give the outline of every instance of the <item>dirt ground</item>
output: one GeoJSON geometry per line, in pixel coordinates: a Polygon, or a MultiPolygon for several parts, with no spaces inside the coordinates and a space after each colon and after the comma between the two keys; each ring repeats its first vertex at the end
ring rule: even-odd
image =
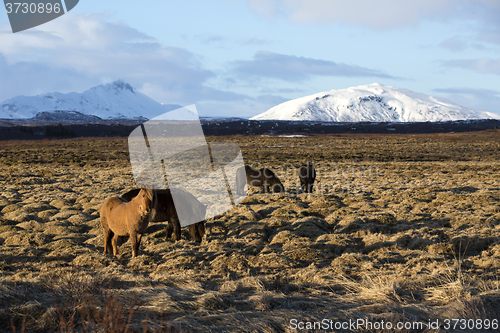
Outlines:
{"type": "Polygon", "coordinates": [[[165,223],[152,223],[142,241],[139,257],[131,258],[130,242],[122,244],[118,258],[103,254],[103,239],[99,216],[100,206],[106,197],[119,195],[135,187],[125,139],[84,139],[41,141],[6,141],[0,147],[0,331],[81,332],[322,332],[493,332],[500,319],[500,176],[500,131],[481,132],[417,135],[352,135],[297,137],[258,136],[208,137],[207,141],[231,141],[241,146],[246,164],[270,167],[285,184],[286,193],[273,195],[259,194],[256,189],[235,209],[207,221],[205,237],[200,245],[191,241],[185,229],[180,241],[165,240],[165,223]],[[315,192],[310,195],[296,193],[299,180],[293,169],[307,161],[313,163],[318,173],[315,192]]]}

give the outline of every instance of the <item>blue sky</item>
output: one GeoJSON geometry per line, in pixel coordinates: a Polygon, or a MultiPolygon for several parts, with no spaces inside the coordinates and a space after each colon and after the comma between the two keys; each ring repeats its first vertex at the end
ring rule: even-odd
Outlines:
{"type": "Polygon", "coordinates": [[[284,101],[324,91],[368,84],[376,82],[444,98],[468,107],[500,113],[500,1],[496,0],[350,0],[272,0],[150,1],[146,2],[81,0],[74,9],[60,18],[24,32],[12,34],[6,13],[0,10],[0,101],[18,95],[31,95],[57,91],[64,92],[83,91],[95,85],[123,79],[145,94],[162,103],[187,105],[196,103],[200,115],[252,116],[284,101]]]}

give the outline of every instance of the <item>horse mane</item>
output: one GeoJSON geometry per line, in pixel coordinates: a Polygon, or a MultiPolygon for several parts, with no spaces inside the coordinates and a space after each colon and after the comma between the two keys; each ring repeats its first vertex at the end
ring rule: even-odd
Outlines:
{"type": "Polygon", "coordinates": [[[142,188],[140,189],[144,190],[149,200],[153,201],[155,196],[155,191],[152,189],[146,188],[142,188]]]}

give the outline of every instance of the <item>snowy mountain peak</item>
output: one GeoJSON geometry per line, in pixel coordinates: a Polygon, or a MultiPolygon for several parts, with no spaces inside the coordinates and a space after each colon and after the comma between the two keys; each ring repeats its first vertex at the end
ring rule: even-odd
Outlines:
{"type": "Polygon", "coordinates": [[[99,85],[90,89],[95,91],[99,90],[103,90],[108,92],[111,91],[117,95],[126,91],[128,91],[135,94],[135,91],[133,87],[129,84],[120,79],[111,83],[103,85],[99,85]]]}
{"type": "Polygon", "coordinates": [[[488,112],[474,110],[460,106],[448,101],[405,89],[382,85],[378,83],[324,92],[288,101],[278,105],[261,114],[249,119],[256,120],[295,120],[341,122],[405,122],[448,121],[468,119],[500,119],[500,115],[488,112]]]}
{"type": "Polygon", "coordinates": [[[97,116],[103,119],[113,119],[117,118],[136,119],[150,119],[172,109],[172,105],[164,106],[135,89],[129,84],[120,79],[111,83],[93,87],[81,93],[72,92],[66,94],[57,92],[34,96],[19,96],[12,98],[0,103],[0,119],[23,119],[32,118],[41,112],[52,112],[58,110],[79,112],[85,115],[97,116]]]}
{"type": "Polygon", "coordinates": [[[123,82],[125,81],[119,80],[112,83],[114,89],[115,88],[117,90],[128,90],[132,92],[133,93],[135,93],[134,90],[130,84],[123,82]]]}

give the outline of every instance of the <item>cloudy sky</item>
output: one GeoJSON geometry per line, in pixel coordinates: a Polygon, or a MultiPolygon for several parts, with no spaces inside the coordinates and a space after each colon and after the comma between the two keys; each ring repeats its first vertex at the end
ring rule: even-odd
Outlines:
{"type": "Polygon", "coordinates": [[[0,101],[19,95],[32,95],[50,92],[81,92],[95,85],[122,79],[160,103],[187,105],[196,103],[200,115],[252,116],[284,101],[324,91],[368,84],[376,82],[444,98],[468,107],[500,113],[500,0],[490,0],[255,0],[117,1],[81,0],[73,10],[60,18],[30,30],[12,34],[6,12],[0,10],[0,101]]]}

